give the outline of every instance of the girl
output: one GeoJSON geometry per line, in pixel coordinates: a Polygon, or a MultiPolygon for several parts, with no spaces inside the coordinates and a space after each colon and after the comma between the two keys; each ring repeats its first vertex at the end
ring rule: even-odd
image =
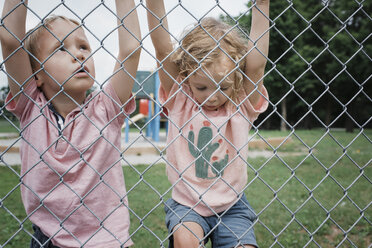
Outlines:
{"type": "Polygon", "coordinates": [[[147,0],[149,29],[156,53],[161,83],[160,98],[168,113],[169,124],[167,155],[167,174],[172,186],[172,198],[165,203],[166,222],[170,235],[170,247],[198,247],[211,239],[213,247],[253,247],[257,245],[253,229],[253,224],[256,217],[243,192],[247,182],[248,133],[254,121],[268,106],[268,96],[262,81],[268,53],[269,35],[269,0],[259,0],[254,3],[252,9],[252,25],[248,43],[230,26],[212,18],[204,18],[187,31],[175,50],[170,39],[163,0],[147,0]]]}

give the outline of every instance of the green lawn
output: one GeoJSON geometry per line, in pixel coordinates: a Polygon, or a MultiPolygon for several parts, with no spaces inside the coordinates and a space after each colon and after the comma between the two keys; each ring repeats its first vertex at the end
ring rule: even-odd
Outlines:
{"type": "Polygon", "coordinates": [[[2,118],[0,118],[0,133],[7,132],[13,132],[17,133],[19,132],[18,127],[19,127],[19,123],[18,120],[15,120],[10,122],[2,118]]]}
{"type": "MultiPolygon", "coordinates": [[[[18,131],[19,126],[19,122],[17,119],[10,121],[7,120],[3,118],[0,118],[0,133],[19,133],[19,129],[18,131]]],[[[139,129],[135,126],[134,125],[130,125],[130,132],[134,132],[132,133],[138,132],[139,129]]],[[[144,130],[142,131],[145,131],[145,127],[144,130]]]]}
{"type": "MultiPolygon", "coordinates": [[[[361,132],[347,133],[340,131],[332,131],[326,134],[324,130],[298,130],[295,134],[271,131],[260,131],[259,135],[267,137],[291,135],[292,142],[276,149],[279,155],[271,158],[258,157],[249,159],[249,183],[246,190],[247,196],[259,217],[255,227],[259,247],[369,247],[372,243],[372,182],[372,168],[371,164],[372,144],[372,129],[361,132]],[[284,152],[288,156],[281,156],[284,152]]],[[[124,168],[126,182],[131,210],[131,231],[135,247],[160,247],[160,243],[166,241],[167,233],[165,226],[162,200],[168,199],[170,185],[165,174],[165,165],[160,164],[152,166],[146,165],[124,168]]],[[[19,180],[18,175],[19,167],[0,167],[0,247],[28,247],[30,237],[25,230],[30,231],[30,224],[25,215],[21,202],[18,184],[19,180]]]]}

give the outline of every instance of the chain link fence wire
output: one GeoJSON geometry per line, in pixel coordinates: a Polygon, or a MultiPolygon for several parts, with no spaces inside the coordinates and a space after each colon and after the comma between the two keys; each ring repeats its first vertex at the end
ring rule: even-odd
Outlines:
{"type": "MultiPolygon", "coordinates": [[[[372,157],[371,126],[372,102],[371,98],[372,54],[372,2],[359,0],[319,0],[299,1],[281,0],[271,1],[270,14],[270,50],[264,80],[270,96],[268,110],[253,124],[249,141],[249,158],[246,163],[249,181],[244,191],[258,218],[253,223],[259,246],[264,247],[372,247],[372,181],[372,157]]],[[[174,186],[169,183],[165,174],[165,166],[174,166],[167,160],[166,125],[176,125],[171,119],[167,119],[158,100],[155,87],[158,71],[154,66],[153,71],[137,74],[133,95],[137,97],[137,111],[131,116],[126,116],[129,121],[123,129],[130,127],[130,131],[122,134],[123,138],[122,147],[114,146],[106,136],[104,130],[110,123],[101,128],[92,120],[88,121],[101,133],[91,144],[103,139],[121,153],[120,162],[124,169],[131,222],[130,235],[136,247],[167,247],[169,235],[164,223],[164,206],[174,186]],[[148,131],[160,132],[160,138],[155,141],[148,131]],[[155,121],[160,127],[160,131],[153,129],[155,121]],[[141,112],[145,114],[135,118],[141,112]],[[141,103],[139,99],[147,100],[141,103]]],[[[34,141],[27,140],[23,137],[24,129],[20,128],[17,119],[6,110],[4,101],[8,87],[3,87],[0,113],[2,130],[0,158],[0,247],[27,247],[33,233],[29,219],[23,208],[20,197],[20,188],[26,175],[20,173],[19,147],[22,142],[33,146],[34,141]]],[[[208,1],[208,8],[200,17],[189,8],[188,0],[167,3],[167,14],[169,18],[179,11],[198,22],[216,9],[220,11],[222,19],[249,40],[250,13],[255,4],[247,1],[246,9],[236,16],[230,15],[222,1],[208,1]]],[[[106,1],[95,1],[84,15],[80,16],[73,3],[68,1],[54,1],[55,5],[48,14],[60,9],[66,10],[75,18],[98,45],[93,51],[93,55],[103,54],[115,61],[115,51],[107,43],[115,29],[107,31],[104,37],[97,35],[92,27],[85,24],[87,19],[96,12],[103,10],[115,18],[115,12],[106,1]]],[[[141,52],[155,63],[156,59],[153,49],[143,44],[149,40],[150,31],[142,30],[141,52]]],[[[87,165],[101,178],[99,182],[111,187],[103,179],[105,172],[99,172],[86,160],[87,165]]],[[[106,79],[95,79],[95,86],[100,92],[110,77],[106,79]]],[[[2,80],[8,75],[4,64],[11,56],[0,61],[2,80]]],[[[29,7],[28,11],[40,22],[46,17],[38,14],[37,10],[29,7]]],[[[137,1],[136,9],[146,11],[145,1],[137,1]]],[[[54,145],[61,139],[73,146],[69,140],[60,136],[50,146],[54,145]]],[[[79,196],[83,205],[93,215],[100,218],[84,204],[84,196],[79,196]]],[[[169,30],[176,43],[180,41],[179,35],[169,30]]],[[[40,106],[40,118],[47,118],[43,113],[46,106],[40,106]]],[[[202,239],[199,247],[211,247],[210,242],[204,245],[202,239]]],[[[179,180],[183,181],[183,172],[179,172],[179,180]]],[[[184,126],[180,126],[180,137],[186,138],[181,132],[184,126]]],[[[1,29],[7,28],[1,19],[1,29]]],[[[39,207],[45,207],[41,198],[39,207]]],[[[145,17],[140,15],[140,21],[144,21],[145,17]]],[[[47,164],[49,169],[54,170],[52,165],[47,164]]],[[[59,175],[62,184],[64,175],[59,175]]],[[[93,185],[90,193],[98,186],[93,185]]],[[[216,180],[225,180],[220,176],[216,180]]],[[[85,159],[82,152],[81,159],[85,159]]]]}

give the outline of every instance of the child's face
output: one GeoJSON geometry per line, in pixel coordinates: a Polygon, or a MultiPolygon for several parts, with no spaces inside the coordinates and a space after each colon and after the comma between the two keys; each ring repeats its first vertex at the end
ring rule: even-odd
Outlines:
{"type": "Polygon", "coordinates": [[[87,90],[91,88],[94,82],[95,71],[94,62],[91,56],[91,49],[88,41],[82,28],[77,28],[76,24],[62,19],[58,19],[52,22],[50,31],[44,30],[39,40],[39,44],[40,50],[38,56],[39,60],[44,63],[41,67],[43,70],[37,74],[37,85],[42,89],[48,100],[61,90],[60,85],[63,85],[64,91],[75,99],[84,96],[87,90]],[[60,41],[64,42],[62,46],[60,41]]]}
{"type": "Polygon", "coordinates": [[[210,110],[217,110],[227,102],[229,101],[233,92],[233,85],[235,74],[231,73],[228,77],[225,78],[226,75],[231,72],[234,67],[233,62],[224,59],[207,67],[203,69],[205,70],[200,69],[189,77],[188,81],[192,92],[195,99],[198,103],[202,105],[203,109],[210,110]],[[221,87],[218,90],[218,84],[221,87]]]}

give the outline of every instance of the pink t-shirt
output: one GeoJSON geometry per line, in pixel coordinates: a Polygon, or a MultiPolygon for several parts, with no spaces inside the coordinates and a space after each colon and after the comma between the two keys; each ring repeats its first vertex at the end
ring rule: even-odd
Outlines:
{"type": "Polygon", "coordinates": [[[123,243],[125,247],[133,244],[129,236],[129,219],[128,204],[121,162],[121,128],[126,116],[122,113],[130,114],[135,108],[135,103],[132,99],[122,110],[119,105],[120,101],[112,87],[109,83],[102,92],[93,92],[86,100],[87,104],[83,109],[77,108],[67,115],[61,137],[59,133],[56,118],[48,107],[45,97],[33,81],[29,83],[20,96],[18,102],[11,101],[12,95],[7,95],[7,109],[15,114],[20,120],[22,141],[20,153],[22,162],[21,171],[21,187],[22,199],[27,213],[31,222],[38,226],[46,236],[51,237],[54,245],[61,247],[78,247],[82,246],[95,248],[106,247],[118,247],[123,243]]]}
{"type": "Polygon", "coordinates": [[[268,105],[268,98],[267,91],[263,87],[261,98],[257,106],[253,107],[243,91],[239,97],[241,103],[239,109],[224,106],[217,111],[199,110],[198,106],[193,99],[193,95],[188,84],[184,82],[181,86],[174,84],[168,97],[161,86],[159,93],[160,101],[168,111],[169,127],[167,141],[168,145],[166,151],[168,164],[167,169],[168,178],[173,185],[172,198],[179,203],[192,208],[202,216],[208,216],[224,211],[238,201],[247,182],[247,166],[249,130],[259,114],[265,111],[268,105]]]}

